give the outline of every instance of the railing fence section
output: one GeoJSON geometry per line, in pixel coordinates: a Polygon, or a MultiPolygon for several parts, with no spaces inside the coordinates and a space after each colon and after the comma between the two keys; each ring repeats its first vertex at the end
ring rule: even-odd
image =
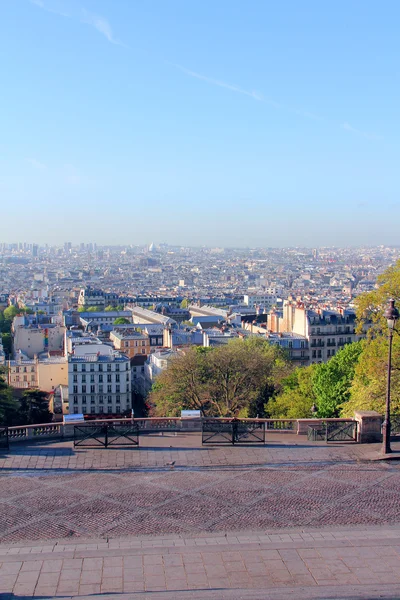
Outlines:
{"type": "Polygon", "coordinates": [[[234,419],[222,421],[217,419],[213,420],[208,419],[203,421],[202,428],[202,444],[265,444],[265,426],[263,421],[257,420],[244,420],[234,419]]]}
{"type": "Polygon", "coordinates": [[[351,420],[345,421],[344,419],[337,422],[331,420],[328,421],[308,426],[307,437],[309,441],[341,442],[345,441],[352,442],[357,442],[357,437],[358,425],[357,421],[351,420]]]}
{"type": "Polygon", "coordinates": [[[97,448],[120,447],[131,447],[139,445],[139,429],[137,423],[129,424],[87,424],[74,426],[74,447],[97,448]]]}

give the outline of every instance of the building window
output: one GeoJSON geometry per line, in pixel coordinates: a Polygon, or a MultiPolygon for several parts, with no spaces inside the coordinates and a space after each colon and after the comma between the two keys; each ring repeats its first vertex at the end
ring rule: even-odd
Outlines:
{"type": "Polygon", "coordinates": [[[111,385],[107,385],[107,392],[110,392],[108,393],[112,392],[112,386],[111,385]]]}
{"type": "Polygon", "coordinates": [[[91,404],[95,404],[95,400],[94,396],[91,396],[91,401],[90,399],[91,403],[91,404]]]}
{"type": "Polygon", "coordinates": [[[117,384],[116,387],[116,391],[117,393],[120,392],[120,385],[117,384]]]}
{"type": "Polygon", "coordinates": [[[91,413],[94,414],[96,413],[96,409],[95,406],[92,406],[91,409],[91,413]]]}
{"type": "Polygon", "coordinates": [[[86,365],[84,364],[82,364],[82,369],[81,367],[82,372],[85,372],[86,370],[86,365]]]}
{"type": "Polygon", "coordinates": [[[107,382],[111,382],[112,381],[112,377],[111,374],[108,374],[107,377],[107,382]]]}
{"type": "Polygon", "coordinates": [[[102,393],[103,391],[103,385],[101,384],[99,384],[99,393],[102,393]]]}
{"type": "Polygon", "coordinates": [[[90,388],[91,393],[95,393],[95,385],[91,385],[90,388]]]}
{"type": "Polygon", "coordinates": [[[103,365],[101,364],[99,364],[99,372],[102,372],[103,370],[103,365]]]}
{"type": "Polygon", "coordinates": [[[119,382],[120,380],[120,375],[118,374],[116,374],[116,382],[119,382]]]}
{"type": "Polygon", "coordinates": [[[19,367],[16,367],[15,372],[18,373],[19,373],[19,367]]]}
{"type": "Polygon", "coordinates": [[[121,411],[120,406],[116,406],[116,413],[120,413],[121,411]]]}
{"type": "Polygon", "coordinates": [[[93,373],[90,377],[90,382],[93,383],[94,383],[95,379],[93,373]]]}
{"type": "Polygon", "coordinates": [[[77,383],[78,379],[77,380],[77,375],[73,375],[73,382],[76,383],[77,383]]]}
{"type": "Polygon", "coordinates": [[[84,375],[82,375],[82,383],[86,383],[86,376],[84,375]]]}
{"type": "Polygon", "coordinates": [[[120,370],[120,368],[119,364],[116,364],[115,370],[118,371],[120,370]]]}
{"type": "Polygon", "coordinates": [[[129,368],[129,366],[127,362],[126,364],[126,370],[130,369],[129,368]]]}
{"type": "Polygon", "coordinates": [[[312,353],[312,358],[316,358],[316,350],[313,350],[312,353]]]}
{"type": "Polygon", "coordinates": [[[107,399],[109,405],[110,404],[112,403],[112,397],[110,394],[107,399]]]}
{"type": "Polygon", "coordinates": [[[86,385],[82,385],[82,393],[86,393],[86,385]]]}
{"type": "Polygon", "coordinates": [[[77,368],[77,364],[73,364],[73,370],[75,373],[78,369],[77,368]]]}
{"type": "Polygon", "coordinates": [[[84,396],[86,395],[82,396],[82,404],[86,404],[86,396],[84,396]]]}
{"type": "Polygon", "coordinates": [[[120,395],[117,395],[116,398],[116,403],[119,404],[120,402],[120,395]]]}
{"type": "Polygon", "coordinates": [[[99,374],[99,380],[98,378],[99,382],[101,382],[102,384],[103,380],[103,375],[101,374],[99,374]]]}
{"type": "Polygon", "coordinates": [[[94,364],[91,364],[90,367],[90,371],[93,372],[94,372],[94,364]]]}
{"type": "Polygon", "coordinates": [[[73,387],[73,391],[76,395],[78,392],[78,387],[79,386],[75,385],[73,387]]]}
{"type": "Polygon", "coordinates": [[[108,414],[111,414],[112,412],[112,406],[108,406],[108,414]]]}
{"type": "Polygon", "coordinates": [[[111,364],[107,364],[107,371],[110,372],[111,370],[111,364]]]}

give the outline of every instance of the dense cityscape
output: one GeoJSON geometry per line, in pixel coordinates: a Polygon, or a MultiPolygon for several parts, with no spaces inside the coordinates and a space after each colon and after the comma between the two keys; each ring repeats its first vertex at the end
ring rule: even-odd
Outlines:
{"type": "Polygon", "coordinates": [[[290,361],[299,366],[325,363],[347,344],[363,339],[367,331],[356,330],[355,298],[361,294],[376,289],[378,277],[400,257],[400,249],[391,247],[353,248],[271,248],[241,249],[172,247],[165,244],[142,247],[105,247],[83,243],[76,246],[67,241],[60,248],[26,243],[1,244],[0,273],[1,279],[0,300],[4,316],[0,359],[6,370],[8,385],[17,393],[36,388],[48,397],[55,420],[66,414],[102,415],[143,414],[143,404],[161,372],[167,368],[171,359],[186,352],[191,346],[218,347],[236,339],[258,338],[280,347],[290,361]]]}

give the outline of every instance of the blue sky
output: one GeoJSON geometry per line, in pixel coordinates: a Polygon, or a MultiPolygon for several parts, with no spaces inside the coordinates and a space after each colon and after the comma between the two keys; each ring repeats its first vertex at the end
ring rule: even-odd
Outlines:
{"type": "Polygon", "coordinates": [[[93,241],[101,244],[162,242],[194,245],[249,246],[399,244],[400,42],[398,34],[400,3],[396,1],[351,0],[328,3],[318,1],[222,0],[76,0],[1,0],[0,9],[2,32],[0,39],[0,193],[2,221],[1,241],[32,241],[42,243],[93,241]]]}

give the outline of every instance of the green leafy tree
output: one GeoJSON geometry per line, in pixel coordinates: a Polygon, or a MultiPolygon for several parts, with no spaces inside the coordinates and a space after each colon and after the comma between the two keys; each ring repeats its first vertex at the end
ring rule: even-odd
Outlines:
{"type": "Polygon", "coordinates": [[[8,321],[12,321],[14,318],[16,316],[22,312],[24,312],[22,310],[12,305],[6,308],[3,313],[4,317],[4,319],[8,321]]]}
{"type": "Polygon", "coordinates": [[[48,423],[52,421],[53,414],[49,410],[49,405],[46,393],[38,389],[30,389],[25,391],[24,390],[20,404],[20,414],[26,424],[33,424],[48,423]]]}
{"type": "Polygon", "coordinates": [[[12,392],[11,388],[7,385],[6,380],[6,376],[3,368],[0,372],[0,425],[10,426],[19,424],[20,420],[19,413],[19,405],[12,396],[12,392]]]}
{"type": "Polygon", "coordinates": [[[115,319],[113,324],[115,325],[128,324],[130,323],[129,319],[128,319],[124,317],[117,317],[119,318],[115,319]]]}
{"type": "Polygon", "coordinates": [[[115,308],[116,311],[122,311],[124,310],[124,306],[120,304],[118,304],[115,308]]]}
{"type": "Polygon", "coordinates": [[[350,392],[355,372],[355,368],[358,362],[363,349],[363,342],[355,342],[345,346],[333,357],[326,364],[319,364],[314,372],[312,381],[315,398],[315,402],[318,410],[317,416],[323,418],[330,418],[339,417],[343,406],[350,398],[350,392]]]}
{"type": "Polygon", "coordinates": [[[187,309],[190,303],[188,298],[184,298],[181,302],[180,304],[180,308],[185,309],[187,309]]]}
{"type": "MultiPolygon", "coordinates": [[[[388,341],[386,336],[379,336],[365,343],[363,351],[355,368],[355,372],[350,392],[350,400],[343,407],[342,416],[351,416],[357,411],[373,410],[385,414],[386,384],[388,361],[388,341]]],[[[393,339],[392,368],[391,393],[391,411],[400,415],[400,336],[395,332],[393,339]]]]}
{"type": "Polygon", "coordinates": [[[388,300],[392,298],[396,299],[400,299],[400,258],[394,265],[390,267],[382,274],[378,277],[377,282],[379,287],[376,289],[358,296],[355,301],[357,310],[358,332],[368,323],[372,323],[372,327],[369,330],[369,338],[381,333],[386,333],[387,329],[387,324],[383,315],[388,303],[388,300]]]}
{"type": "Polygon", "coordinates": [[[12,353],[12,338],[10,333],[2,333],[1,336],[1,340],[3,347],[5,353],[8,358],[12,353]]]}
{"type": "Polygon", "coordinates": [[[115,306],[109,305],[104,309],[106,312],[110,312],[116,310],[114,307],[115,306]]]}
{"type": "Polygon", "coordinates": [[[77,310],[81,313],[82,312],[86,312],[86,310],[85,306],[80,305],[77,310]]]}
{"type": "Polygon", "coordinates": [[[264,340],[250,338],[246,340],[234,340],[223,346],[215,348],[192,348],[187,352],[173,359],[168,367],[158,378],[149,399],[154,406],[156,415],[177,416],[182,409],[197,409],[207,416],[246,416],[258,410],[262,412],[265,403],[271,395],[271,391],[292,368],[279,347],[269,344],[264,340]]]}
{"type": "Polygon", "coordinates": [[[103,308],[99,306],[91,306],[86,309],[86,312],[102,312],[103,310],[103,308]]]}
{"type": "Polygon", "coordinates": [[[320,365],[311,365],[307,367],[299,367],[283,380],[281,387],[281,391],[269,402],[266,408],[268,416],[272,418],[286,418],[290,419],[305,418],[311,417],[311,407],[316,401],[313,385],[313,379],[316,368],[320,365]]]}

